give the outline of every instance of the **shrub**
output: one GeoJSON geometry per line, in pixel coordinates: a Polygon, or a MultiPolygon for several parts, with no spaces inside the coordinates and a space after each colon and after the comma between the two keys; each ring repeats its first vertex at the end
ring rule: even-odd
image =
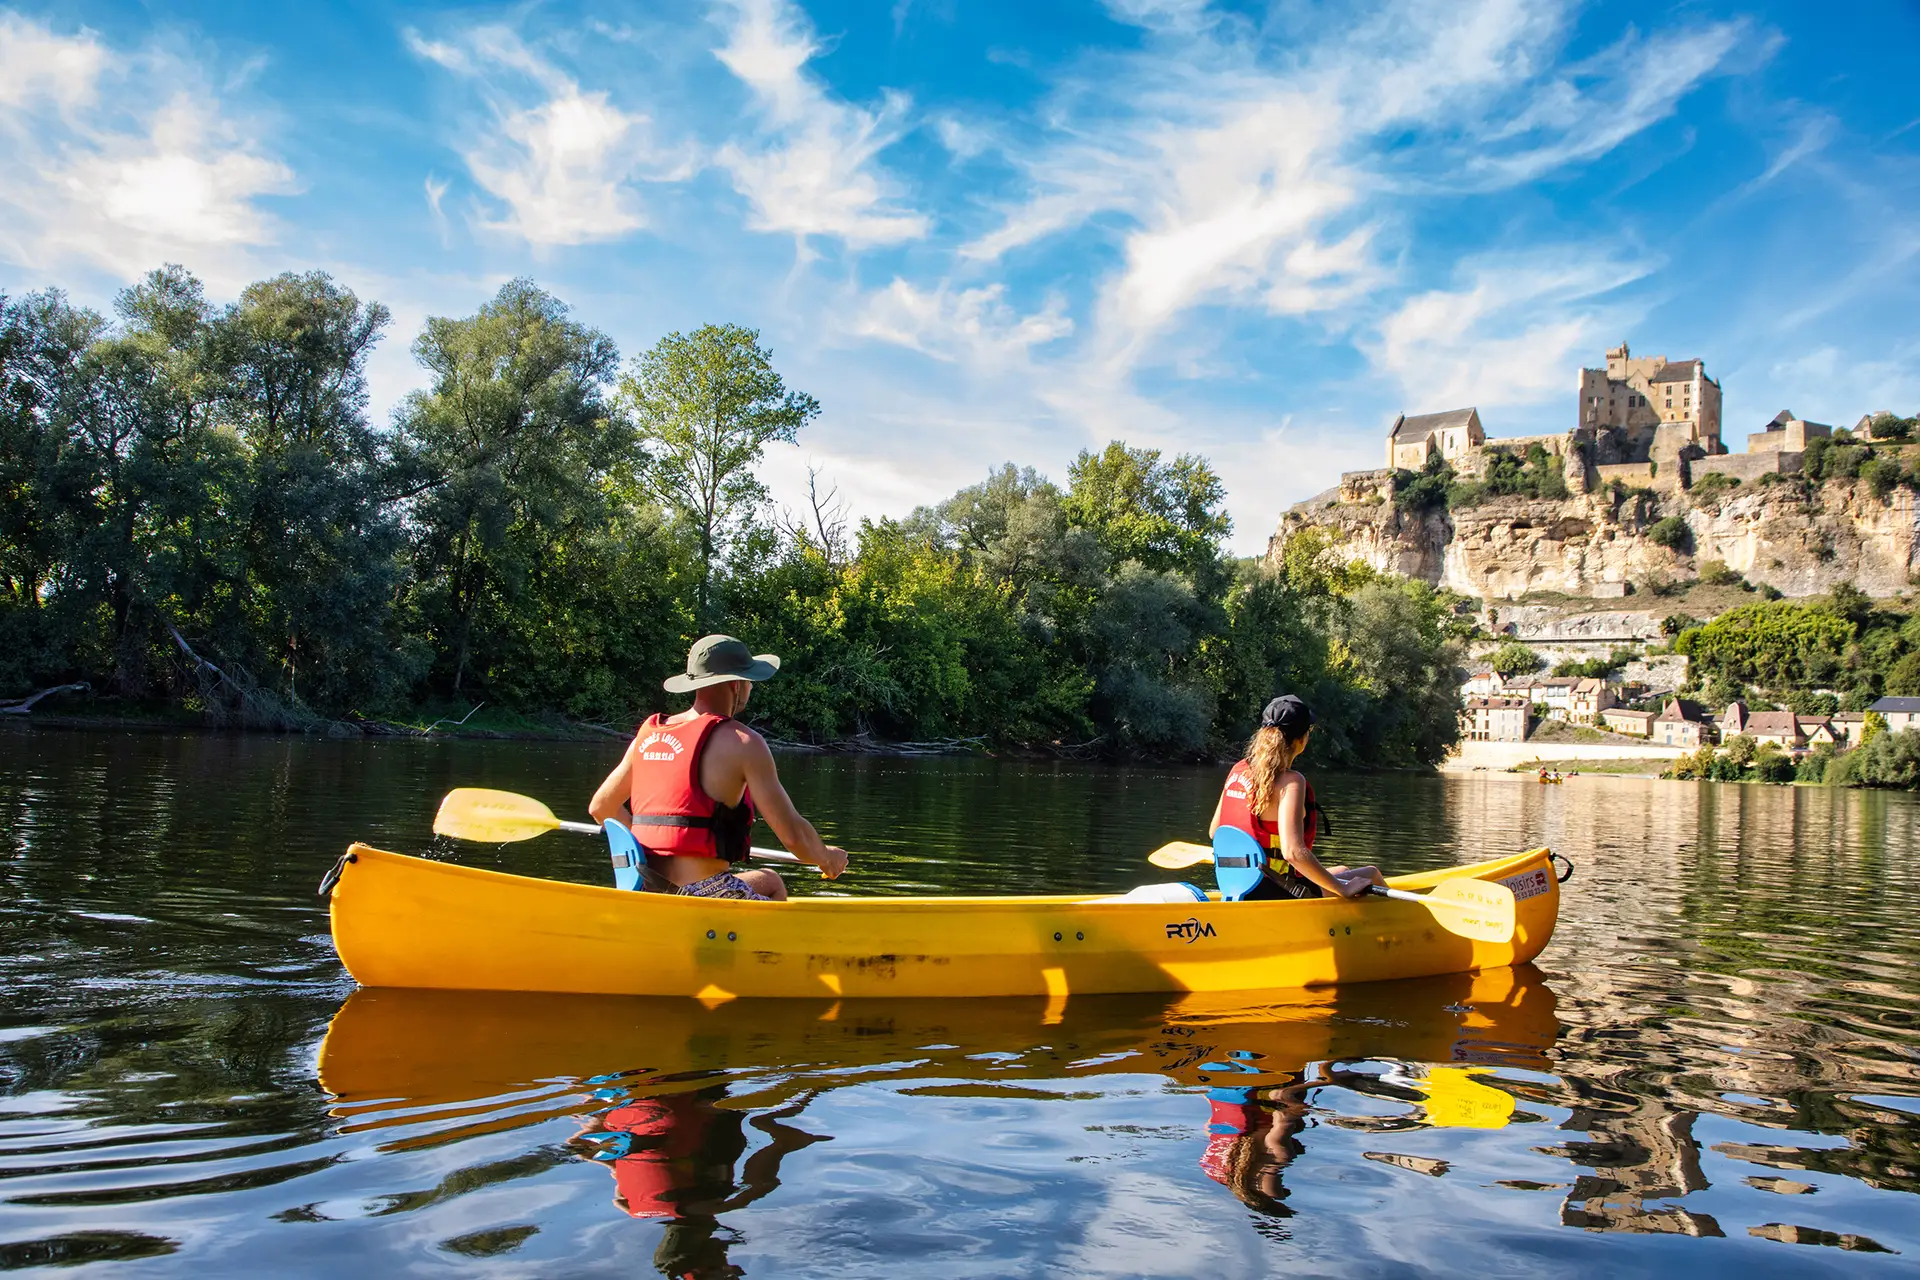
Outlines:
{"type": "Polygon", "coordinates": [[[1832,785],[1920,789],[1920,730],[1909,729],[1898,733],[1884,732],[1868,736],[1861,746],[1836,757],[1828,767],[1826,780],[1832,785]]]}
{"type": "Polygon", "coordinates": [[[1753,761],[1753,770],[1756,777],[1763,782],[1782,783],[1791,781],[1795,777],[1796,767],[1791,757],[1776,744],[1770,742],[1762,744],[1753,761]]]}
{"type": "Polygon", "coordinates": [[[1646,537],[1654,544],[1677,552],[1683,551],[1690,542],[1690,531],[1686,523],[1677,516],[1668,516],[1657,521],[1647,530],[1646,537]]]}
{"type": "Polygon", "coordinates": [[[1441,457],[1434,455],[1428,462],[1422,472],[1417,473],[1404,469],[1395,471],[1395,486],[1394,503],[1398,509],[1411,513],[1423,513],[1433,510],[1446,510],[1454,473],[1441,457]]]}
{"type": "Polygon", "coordinates": [[[1798,781],[1813,783],[1825,783],[1830,765],[1839,753],[1835,745],[1830,743],[1819,743],[1798,764],[1795,776],[1798,781]]]}
{"type": "Polygon", "coordinates": [[[1741,484],[1741,479],[1716,471],[1708,473],[1693,483],[1689,494],[1698,505],[1713,505],[1723,500],[1726,495],[1741,484]]]}
{"type": "Polygon", "coordinates": [[[1741,574],[1731,569],[1723,560],[1708,560],[1700,566],[1698,581],[1704,585],[1715,586],[1746,586],[1745,581],[1741,574]]]}

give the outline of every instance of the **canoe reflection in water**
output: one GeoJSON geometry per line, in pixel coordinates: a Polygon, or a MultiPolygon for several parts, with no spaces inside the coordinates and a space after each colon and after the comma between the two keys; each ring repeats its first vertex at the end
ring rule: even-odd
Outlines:
{"type": "Polygon", "coordinates": [[[1301,1134],[1320,1122],[1373,1132],[1478,1121],[1447,1116],[1489,1109],[1469,1096],[1476,1089],[1512,1106],[1509,1094],[1467,1081],[1462,1068],[1481,1063],[1543,1071],[1558,1028],[1553,993],[1531,966],[1466,975],[1264,995],[1102,996],[1051,1002],[1023,1000],[732,1001],[710,1008],[695,1000],[388,989],[358,989],[335,1015],[321,1050],[319,1074],[343,1133],[380,1132],[380,1152],[401,1153],[565,1120],[564,1151],[608,1166],[619,1210],[666,1226],[655,1261],[670,1275],[738,1275],[725,1253],[739,1238],[723,1219],[778,1188],[782,1163],[832,1136],[801,1120],[802,1109],[826,1093],[880,1086],[896,1111],[911,1111],[918,1099],[1056,1097],[1021,1084],[1155,1074],[1209,1102],[1215,1124],[1201,1167],[1264,1215],[1284,1214],[1280,1171],[1301,1152],[1301,1134]],[[1344,1117],[1316,1105],[1315,1092],[1330,1088],[1368,1095],[1394,1114],[1344,1117]],[[1447,1101],[1437,1083],[1450,1073],[1466,1103],[1447,1101]]]}

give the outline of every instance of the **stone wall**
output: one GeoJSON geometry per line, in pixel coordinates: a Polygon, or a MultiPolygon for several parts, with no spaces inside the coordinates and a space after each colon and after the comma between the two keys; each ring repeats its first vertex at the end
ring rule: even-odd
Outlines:
{"type": "Polygon", "coordinates": [[[1696,484],[1706,474],[1719,473],[1750,483],[1758,480],[1762,475],[1797,473],[1801,468],[1803,454],[1776,451],[1718,455],[1695,460],[1690,464],[1691,479],[1696,484]]]}
{"type": "Polygon", "coordinates": [[[1604,488],[1616,480],[1633,487],[1646,488],[1652,487],[1655,473],[1651,463],[1620,463],[1599,465],[1593,468],[1596,475],[1596,487],[1604,488]]]}

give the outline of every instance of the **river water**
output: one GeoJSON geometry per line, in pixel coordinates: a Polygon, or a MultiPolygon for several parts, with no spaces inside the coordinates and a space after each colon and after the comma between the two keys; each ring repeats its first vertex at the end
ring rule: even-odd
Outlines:
{"type": "MultiPolygon", "coordinates": [[[[498,849],[439,841],[428,830],[437,798],[455,784],[508,787],[577,813],[619,745],[369,742],[18,730],[0,733],[0,1269],[79,1264],[125,1274],[854,1276],[1521,1275],[1912,1273],[1920,1257],[1920,807],[1908,796],[1580,777],[1556,787],[1502,775],[1321,777],[1339,859],[1414,871],[1547,843],[1575,860],[1558,933],[1537,968],[1335,992],[1036,1001],[731,1003],[355,991],[333,954],[315,881],[351,840],[556,879],[603,882],[604,849],[564,833],[498,849]]],[[[1219,770],[793,756],[781,768],[803,810],[857,858],[841,882],[790,874],[796,892],[894,893],[1118,890],[1163,877],[1141,862],[1164,839],[1204,837],[1219,770]]]]}

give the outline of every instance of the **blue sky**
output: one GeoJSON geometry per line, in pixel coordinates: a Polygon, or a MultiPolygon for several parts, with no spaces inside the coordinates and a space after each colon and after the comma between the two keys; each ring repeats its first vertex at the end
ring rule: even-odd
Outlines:
{"type": "Polygon", "coordinates": [[[1493,436],[1570,426],[1577,370],[1624,337],[1639,353],[1702,358],[1724,387],[1731,444],[1781,409],[1843,425],[1872,409],[1920,410],[1920,84],[1920,9],[1909,3],[1624,5],[1481,0],[1250,4],[763,0],[459,7],[69,1],[0,7],[0,291],[60,286],[95,306],[152,265],[184,262],[222,299],[279,270],[322,268],[396,315],[372,369],[379,416],[422,380],[406,349],[425,315],[470,313],[508,277],[530,275],[634,354],[670,330],[729,320],[760,328],[785,376],[823,402],[821,419],[765,467],[776,496],[792,502],[811,463],[864,515],[901,514],[1015,460],[1062,478],[1074,453],[1114,438],[1210,456],[1227,481],[1237,549],[1260,550],[1282,507],[1377,459],[1392,415],[1476,404],[1493,436]]]}

